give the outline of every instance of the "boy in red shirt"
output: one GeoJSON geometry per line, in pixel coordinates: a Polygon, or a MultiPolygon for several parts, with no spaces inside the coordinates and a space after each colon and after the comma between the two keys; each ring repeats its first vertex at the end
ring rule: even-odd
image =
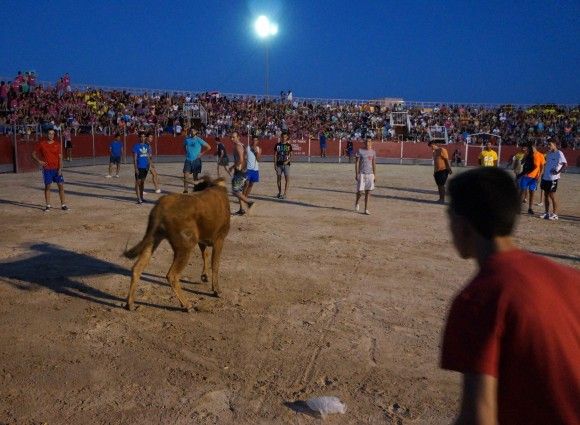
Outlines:
{"type": "Polygon", "coordinates": [[[50,190],[52,182],[57,183],[61,204],[61,209],[65,211],[69,209],[65,203],[65,197],[63,184],[64,180],[62,174],[62,156],[60,144],[54,141],[55,131],[52,129],[48,131],[48,140],[39,141],[32,154],[32,158],[37,164],[43,168],[43,178],[45,186],[44,190],[46,205],[43,211],[47,212],[51,210],[50,199],[50,190]]]}
{"type": "Polygon", "coordinates": [[[450,225],[454,245],[462,258],[474,258],[479,264],[479,273],[456,297],[449,313],[442,346],[441,367],[463,373],[463,396],[460,415],[456,423],[485,424],[580,424],[580,271],[564,266],[521,250],[515,246],[510,236],[520,209],[518,193],[512,178],[504,171],[491,166],[468,171],[451,180],[449,187],[451,201],[449,209],[450,225]]]}

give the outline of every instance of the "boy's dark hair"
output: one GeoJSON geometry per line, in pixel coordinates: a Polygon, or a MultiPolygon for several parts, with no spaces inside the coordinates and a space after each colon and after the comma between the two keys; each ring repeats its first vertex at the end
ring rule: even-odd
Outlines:
{"type": "Polygon", "coordinates": [[[507,236],[511,234],[521,207],[517,189],[513,178],[506,172],[494,167],[482,167],[462,173],[450,180],[449,191],[451,198],[450,208],[453,213],[466,218],[479,234],[487,239],[491,239],[497,236],[507,236]]]}

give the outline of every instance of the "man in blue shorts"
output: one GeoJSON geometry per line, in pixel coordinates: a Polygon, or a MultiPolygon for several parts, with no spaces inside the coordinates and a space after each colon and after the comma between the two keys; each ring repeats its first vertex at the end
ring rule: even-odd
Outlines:
{"type": "Polygon", "coordinates": [[[116,173],[114,176],[115,178],[119,178],[120,165],[123,152],[123,144],[120,140],[120,133],[116,131],[114,138],[109,147],[110,156],[109,171],[105,178],[112,178],[112,168],[114,163],[116,166],[116,173]]]}
{"type": "Polygon", "coordinates": [[[135,189],[138,200],[137,201],[138,205],[143,203],[143,194],[145,181],[149,170],[149,159],[151,155],[151,150],[149,144],[146,143],[145,133],[140,131],[139,136],[140,139],[138,143],[134,145],[132,150],[135,174],[135,189]]]}
{"type": "Polygon", "coordinates": [[[48,131],[48,140],[43,140],[38,143],[32,154],[32,158],[37,164],[43,168],[43,179],[45,187],[44,191],[45,197],[46,205],[43,211],[47,212],[51,210],[50,199],[50,189],[53,182],[57,184],[59,192],[59,196],[61,201],[61,209],[65,211],[69,209],[65,203],[64,185],[64,180],[62,174],[62,155],[60,145],[54,140],[55,134],[54,128],[48,131]]]}
{"type": "Polygon", "coordinates": [[[246,156],[247,160],[246,175],[247,180],[246,181],[244,189],[243,194],[248,198],[250,194],[253,187],[253,184],[259,182],[259,162],[261,153],[261,149],[258,145],[259,141],[258,137],[254,135],[250,145],[246,147],[246,156]]]}
{"type": "Polygon", "coordinates": [[[240,140],[237,132],[232,132],[232,141],[234,144],[233,156],[234,160],[234,164],[230,167],[229,171],[233,173],[231,184],[232,184],[232,194],[239,200],[240,206],[239,210],[234,214],[242,216],[250,212],[255,202],[249,200],[244,194],[245,186],[247,179],[246,175],[247,161],[247,152],[240,140]],[[243,207],[243,203],[247,203],[247,212],[243,207]]]}
{"type": "Polygon", "coordinates": [[[186,156],[183,171],[183,178],[184,188],[183,193],[188,193],[188,175],[192,174],[194,182],[198,177],[201,172],[202,166],[201,156],[211,150],[211,146],[197,135],[198,132],[196,128],[192,127],[189,130],[189,135],[184,142],[185,154],[186,156]]]}

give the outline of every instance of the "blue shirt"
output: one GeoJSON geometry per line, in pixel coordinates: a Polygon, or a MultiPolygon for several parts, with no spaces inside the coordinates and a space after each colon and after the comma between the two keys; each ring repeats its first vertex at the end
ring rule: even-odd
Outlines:
{"type": "Polygon", "coordinates": [[[190,137],[186,138],[184,142],[184,146],[186,151],[186,160],[190,161],[194,161],[200,156],[201,150],[204,145],[210,147],[204,140],[197,136],[196,136],[192,138],[190,137]]]}
{"type": "Polygon", "coordinates": [[[151,154],[151,150],[149,145],[145,143],[138,143],[134,145],[132,150],[135,155],[137,155],[137,168],[141,169],[145,169],[149,167],[149,158],[151,154]]]}
{"type": "Polygon", "coordinates": [[[319,138],[320,147],[321,146],[326,146],[327,140],[327,139],[324,133],[322,133],[319,138]]]}
{"type": "Polygon", "coordinates": [[[111,152],[111,156],[116,157],[120,157],[122,153],[123,145],[122,141],[117,140],[113,140],[110,145],[111,152]]]}

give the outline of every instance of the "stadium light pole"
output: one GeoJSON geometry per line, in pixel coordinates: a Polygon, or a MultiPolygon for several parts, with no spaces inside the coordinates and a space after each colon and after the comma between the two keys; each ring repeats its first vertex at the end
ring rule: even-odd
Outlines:
{"type": "Polygon", "coordinates": [[[269,46],[268,39],[274,36],[278,33],[278,25],[270,20],[266,15],[262,15],[257,18],[255,25],[255,30],[257,34],[260,38],[264,40],[265,50],[265,91],[266,99],[269,95],[269,46]]]}

